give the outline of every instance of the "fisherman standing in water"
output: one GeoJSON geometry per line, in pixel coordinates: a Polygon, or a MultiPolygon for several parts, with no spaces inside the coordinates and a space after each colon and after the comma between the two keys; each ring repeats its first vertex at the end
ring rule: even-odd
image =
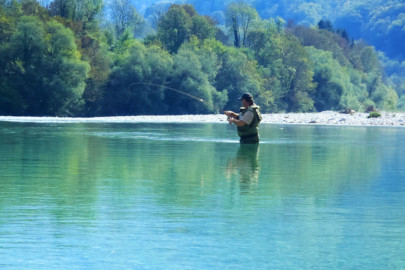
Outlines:
{"type": "Polygon", "coordinates": [[[254,144],[259,143],[259,124],[262,119],[260,112],[260,107],[254,103],[253,96],[249,93],[244,93],[239,99],[241,100],[242,106],[240,109],[240,113],[238,114],[232,111],[225,111],[224,113],[228,116],[228,120],[231,125],[233,123],[237,125],[238,134],[240,137],[240,144],[254,144]]]}

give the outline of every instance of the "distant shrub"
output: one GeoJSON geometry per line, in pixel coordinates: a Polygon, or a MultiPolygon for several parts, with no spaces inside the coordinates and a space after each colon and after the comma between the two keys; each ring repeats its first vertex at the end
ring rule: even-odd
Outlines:
{"type": "Polygon", "coordinates": [[[381,114],[377,112],[373,111],[375,112],[371,112],[367,118],[376,118],[381,117],[381,114]]]}

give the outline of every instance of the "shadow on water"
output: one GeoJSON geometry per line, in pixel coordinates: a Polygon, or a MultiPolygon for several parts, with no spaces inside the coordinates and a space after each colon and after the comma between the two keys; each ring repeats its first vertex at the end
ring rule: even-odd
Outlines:
{"type": "Polygon", "coordinates": [[[259,151],[259,144],[241,144],[238,149],[235,157],[228,160],[227,167],[227,172],[228,176],[235,174],[239,175],[240,190],[242,194],[246,194],[252,192],[256,188],[258,184],[260,168],[258,155],[259,151]]]}

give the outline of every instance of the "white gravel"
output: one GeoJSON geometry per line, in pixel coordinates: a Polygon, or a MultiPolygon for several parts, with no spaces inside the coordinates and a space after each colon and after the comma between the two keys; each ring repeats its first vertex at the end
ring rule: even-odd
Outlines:
{"type": "Polygon", "coordinates": [[[263,115],[263,122],[266,123],[298,124],[327,125],[341,125],[364,126],[405,126],[405,113],[401,112],[402,113],[380,112],[382,117],[376,118],[368,118],[369,113],[364,113],[342,114],[338,112],[325,111],[318,113],[296,113],[274,114],[269,114],[263,115]]]}
{"type": "MultiPolygon", "coordinates": [[[[268,114],[262,114],[263,118],[262,123],[277,124],[333,125],[350,126],[392,126],[405,127],[405,112],[396,113],[386,112],[381,112],[382,117],[376,118],[367,118],[368,113],[363,113],[343,114],[331,111],[325,111],[317,113],[290,113],[268,114]]],[[[32,122],[55,123],[88,122],[110,122],[131,123],[142,122],[183,123],[197,123],[201,122],[210,123],[218,123],[227,121],[226,115],[221,114],[210,115],[179,115],[149,116],[130,116],[108,117],[80,118],[44,117],[24,117],[0,116],[0,121],[17,122],[32,122]]]]}

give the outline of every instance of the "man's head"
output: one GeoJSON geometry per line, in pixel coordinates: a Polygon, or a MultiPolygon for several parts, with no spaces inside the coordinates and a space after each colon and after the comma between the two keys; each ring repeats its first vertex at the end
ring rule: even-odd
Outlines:
{"type": "Polygon", "coordinates": [[[244,93],[239,99],[241,100],[244,107],[248,107],[252,105],[254,103],[253,96],[249,93],[244,93]]]}

